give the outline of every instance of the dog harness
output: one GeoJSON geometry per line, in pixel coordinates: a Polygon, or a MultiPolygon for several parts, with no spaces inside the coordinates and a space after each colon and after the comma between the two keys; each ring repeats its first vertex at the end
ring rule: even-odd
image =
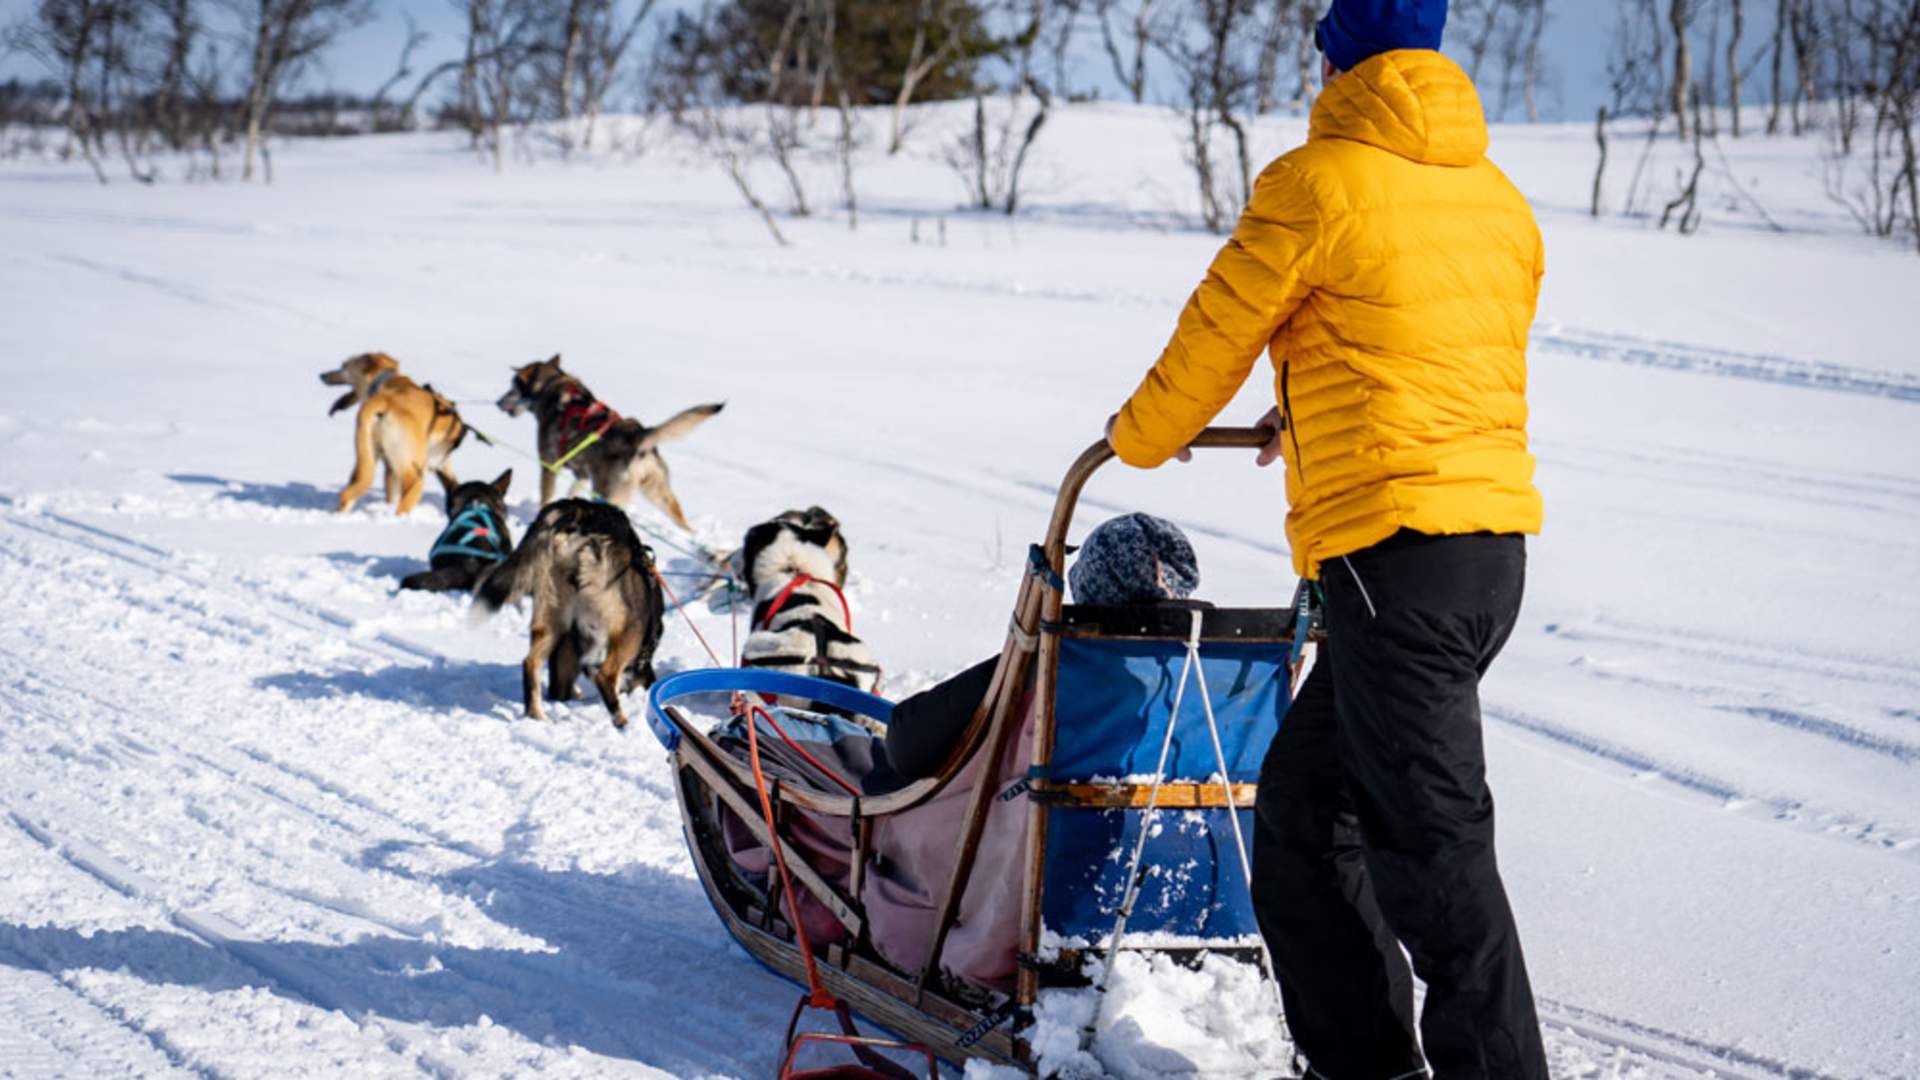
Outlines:
{"type": "Polygon", "coordinates": [[[757,620],[757,629],[768,629],[777,615],[787,604],[797,589],[809,583],[823,584],[831,590],[839,600],[842,607],[848,633],[852,633],[852,624],[850,608],[841,588],[830,581],[825,581],[803,573],[794,577],[772,601],[765,616],[757,620]]]}
{"type": "Polygon", "coordinates": [[[619,420],[620,416],[601,401],[589,398],[570,401],[563,407],[559,420],[559,427],[562,438],[562,450],[558,459],[545,467],[556,471],[602,436],[619,420]]]}
{"type": "Polygon", "coordinates": [[[430,560],[446,555],[470,556],[496,562],[505,560],[508,556],[504,532],[490,507],[479,501],[469,504],[456,514],[436,540],[429,553],[430,560]]]}
{"type": "MultiPolygon", "coordinates": [[[[742,667],[781,667],[804,666],[818,676],[855,686],[860,675],[878,675],[881,670],[878,666],[830,656],[830,646],[837,641],[853,639],[850,608],[841,588],[833,583],[804,573],[795,576],[768,605],[766,614],[754,620],[755,630],[770,629],[773,620],[789,603],[798,588],[810,583],[823,584],[832,591],[841,604],[846,624],[844,631],[832,626],[829,620],[816,615],[810,620],[815,640],[815,653],[811,657],[782,655],[747,658],[742,661],[742,667]]],[[[811,596],[800,598],[805,606],[817,603],[811,596]]]]}

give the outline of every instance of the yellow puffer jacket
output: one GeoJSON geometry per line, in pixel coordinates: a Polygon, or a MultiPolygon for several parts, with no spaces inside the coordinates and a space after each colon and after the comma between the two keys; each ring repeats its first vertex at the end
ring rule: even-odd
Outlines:
{"type": "Polygon", "coordinates": [[[1370,546],[1405,527],[1432,534],[1539,531],[1543,512],[1526,435],[1526,348],[1544,266],[1541,236],[1526,200],[1485,156],[1489,136],[1476,90],[1462,69],[1436,51],[1406,50],[1377,55],[1332,81],[1313,108],[1308,143],[1267,167],[1237,228],[1184,309],[1171,342],[1118,417],[1111,439],[1121,458],[1132,466],[1157,467],[1180,449],[1231,401],[1265,348],[1276,368],[1275,396],[1290,420],[1285,446],[1290,507],[1287,529],[1298,574],[1317,578],[1321,562],[1370,546]]]}

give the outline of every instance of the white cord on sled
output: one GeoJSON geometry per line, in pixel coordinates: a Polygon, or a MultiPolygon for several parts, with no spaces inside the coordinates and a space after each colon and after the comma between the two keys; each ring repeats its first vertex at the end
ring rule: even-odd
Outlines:
{"type": "Polygon", "coordinates": [[[1198,645],[1201,626],[1201,612],[1195,610],[1188,643],[1187,654],[1158,757],[1151,787],[1127,873],[1125,889],[1107,951],[1105,966],[1098,985],[1101,992],[1091,1026],[1097,1028],[1106,997],[1104,992],[1113,972],[1125,927],[1140,891],[1140,867],[1157,812],[1157,800],[1165,775],[1169,753],[1188,682],[1198,662],[1198,645]]]}
{"type": "MultiPolygon", "coordinates": [[[[1105,966],[1099,982],[1100,995],[1090,1027],[1097,1029],[1127,923],[1139,895],[1141,883],[1140,870],[1145,848],[1158,812],[1157,802],[1187,684],[1200,664],[1199,648],[1204,613],[1197,609],[1191,613],[1191,625],[1186,644],[1186,656],[1141,823],[1127,873],[1127,885],[1108,946],[1105,966]]],[[[1250,856],[1233,797],[1234,789],[1203,669],[1198,682],[1200,696],[1222,782],[1225,790],[1238,859],[1251,901],[1253,886],[1250,856]]],[[[1285,1017],[1272,960],[1263,935],[1259,937],[1259,946],[1263,976],[1274,989],[1277,1006],[1285,1017]]]]}
{"type": "MultiPolygon", "coordinates": [[[[1245,840],[1234,798],[1234,787],[1225,757],[1223,747],[1203,671],[1199,683],[1201,700],[1222,782],[1227,794],[1227,803],[1235,841],[1236,850],[1248,891],[1250,905],[1254,904],[1250,850],[1245,840]]],[[[1280,999],[1276,973],[1264,934],[1257,934],[1263,974],[1274,989],[1280,1014],[1284,1019],[1284,1002],[1280,999]]],[[[1189,640],[1189,664],[1197,661],[1201,611],[1193,612],[1194,628],[1189,640]]]]}

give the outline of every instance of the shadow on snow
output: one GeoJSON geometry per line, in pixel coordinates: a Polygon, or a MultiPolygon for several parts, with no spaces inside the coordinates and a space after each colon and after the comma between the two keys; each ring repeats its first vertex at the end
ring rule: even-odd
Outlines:
{"type": "Polygon", "coordinates": [[[777,1066],[781,1033],[798,991],[766,972],[730,942],[693,878],[638,864],[613,874],[550,870],[510,859],[490,859],[436,874],[410,869],[414,845],[388,843],[362,852],[362,866],[432,887],[453,904],[470,903],[495,921],[545,943],[546,951],[453,945],[416,936],[441,929],[437,918],[414,930],[388,923],[353,902],[308,896],[307,901],[390,927],[400,936],[368,936],[346,945],[244,940],[214,948],[185,933],[141,928],[86,933],[63,927],[0,924],[0,965],[59,972],[82,968],[122,972],[156,986],[188,986],[215,993],[255,986],[363,1021],[375,1018],[439,1028],[461,1028],[489,1021],[544,1047],[574,1047],[683,1074],[722,1073],[765,1075],[777,1066]]]}

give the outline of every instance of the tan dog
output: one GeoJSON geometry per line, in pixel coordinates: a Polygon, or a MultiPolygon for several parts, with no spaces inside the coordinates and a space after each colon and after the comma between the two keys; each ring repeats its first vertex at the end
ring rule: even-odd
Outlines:
{"type": "MultiPolygon", "coordinates": [[[[724,408],[721,402],[687,408],[656,427],[649,427],[630,417],[622,417],[600,401],[577,378],[563,371],[559,354],[549,359],[516,368],[509,391],[498,400],[499,407],[511,417],[531,409],[538,423],[537,446],[544,462],[564,462],[575,478],[569,495],[577,495],[584,483],[590,483],[594,494],[623,508],[631,505],[636,494],[643,495],[683,529],[692,530],[671,487],[669,470],[657,447],[663,442],[680,439],[724,408]]],[[[544,506],[553,500],[557,466],[541,474],[541,501],[544,506]]]]}
{"type": "Polygon", "coordinates": [[[358,403],[355,436],[355,461],[351,478],[340,494],[337,512],[347,512],[372,486],[376,459],[385,466],[385,495],[399,514],[409,514],[422,496],[426,471],[434,470],[449,487],[458,486],[457,478],[447,464],[448,457],[463,439],[467,429],[448,399],[398,373],[399,362],[384,353],[359,354],[319,377],[324,384],[351,386],[330,408],[329,416],[358,403]]]}

